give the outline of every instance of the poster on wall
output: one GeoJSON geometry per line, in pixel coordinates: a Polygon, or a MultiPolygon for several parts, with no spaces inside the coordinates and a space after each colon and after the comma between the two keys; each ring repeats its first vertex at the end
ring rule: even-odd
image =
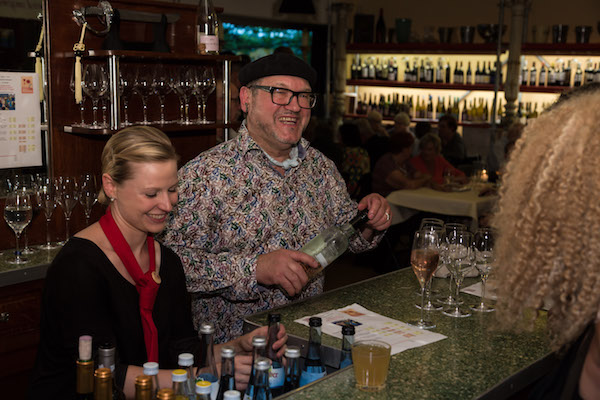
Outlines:
{"type": "Polygon", "coordinates": [[[0,168],[12,168],[42,166],[42,140],[40,128],[40,122],[41,114],[40,110],[38,77],[35,73],[13,72],[0,72],[0,168]]]}

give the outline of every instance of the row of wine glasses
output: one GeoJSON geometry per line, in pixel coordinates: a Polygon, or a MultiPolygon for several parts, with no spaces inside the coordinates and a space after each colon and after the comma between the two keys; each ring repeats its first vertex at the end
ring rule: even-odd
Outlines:
{"type": "Polygon", "coordinates": [[[477,269],[482,282],[482,294],[480,303],[470,308],[471,311],[482,312],[495,311],[485,303],[485,289],[487,280],[494,264],[494,236],[491,228],[481,228],[473,235],[463,224],[445,224],[440,220],[431,218],[422,220],[419,231],[415,232],[411,254],[411,265],[421,287],[421,304],[416,306],[422,310],[420,320],[413,323],[417,327],[424,329],[431,329],[435,327],[433,323],[424,319],[424,311],[440,310],[444,305],[451,306],[442,313],[453,318],[461,318],[471,316],[470,312],[461,308],[460,290],[465,277],[473,268],[477,269]],[[437,306],[431,300],[431,291],[428,287],[435,272],[441,265],[445,265],[450,272],[450,296],[438,300],[441,305],[437,306]],[[451,285],[454,281],[454,291],[451,285]]]}
{"type": "Polygon", "coordinates": [[[50,232],[50,223],[56,207],[60,206],[64,213],[66,224],[65,242],[70,236],[69,223],[75,206],[78,202],[82,205],[88,226],[93,206],[97,201],[97,189],[95,176],[91,174],[84,174],[78,180],[69,176],[62,176],[55,178],[40,175],[34,176],[29,174],[24,176],[17,175],[7,181],[8,194],[4,212],[5,220],[15,233],[16,237],[16,245],[15,258],[8,261],[17,264],[27,263],[27,259],[21,255],[34,253],[34,249],[28,247],[27,240],[23,249],[19,249],[19,240],[34,217],[34,212],[43,211],[46,222],[46,243],[37,247],[43,250],[50,250],[56,248],[64,243],[52,243],[50,232]]]}
{"type": "MultiPolygon", "coordinates": [[[[143,120],[138,122],[145,125],[174,123],[189,124],[206,124],[215,122],[207,120],[206,107],[208,97],[213,93],[216,87],[215,73],[211,67],[199,66],[168,66],[161,64],[151,66],[141,65],[134,67],[128,66],[121,69],[118,86],[118,92],[123,104],[123,116],[122,127],[131,125],[129,114],[129,106],[132,96],[139,95],[142,101],[143,120]],[[165,116],[166,96],[171,93],[177,94],[179,100],[180,118],[175,121],[166,121],[165,116]],[[160,119],[156,121],[150,121],[148,117],[148,101],[153,94],[157,97],[160,105],[160,119]],[[196,99],[197,109],[197,119],[191,119],[189,110],[192,97],[196,99]]],[[[76,125],[91,128],[107,128],[106,110],[110,101],[109,96],[109,81],[105,66],[98,64],[88,64],[83,68],[81,82],[83,98],[80,106],[81,122],[76,125]],[[86,124],[84,117],[86,96],[91,99],[93,110],[93,124],[86,124]],[[97,114],[100,101],[103,101],[103,121],[99,123],[97,114]]],[[[75,72],[71,76],[70,91],[75,92],[75,72]]]]}

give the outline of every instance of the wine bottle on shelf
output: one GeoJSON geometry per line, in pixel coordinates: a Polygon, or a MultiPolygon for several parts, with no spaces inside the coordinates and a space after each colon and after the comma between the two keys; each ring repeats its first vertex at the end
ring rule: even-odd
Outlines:
{"type": "Polygon", "coordinates": [[[349,240],[368,219],[368,215],[367,210],[361,211],[349,222],[340,226],[329,227],[316,236],[301,248],[300,251],[312,256],[319,262],[321,268],[315,268],[304,266],[305,271],[310,279],[315,277],[327,266],[345,252],[349,245],[349,240]]]}
{"type": "Polygon", "coordinates": [[[187,384],[188,380],[187,374],[186,370],[182,369],[176,369],[172,371],[172,388],[174,393],[177,400],[189,400],[189,396],[187,384]]]}
{"type": "Polygon", "coordinates": [[[593,65],[591,61],[588,61],[586,66],[584,78],[585,78],[585,84],[593,83],[594,81],[594,72],[593,65]]]}
{"type": "Polygon", "coordinates": [[[135,384],[135,400],[153,400],[156,398],[152,396],[152,377],[145,375],[140,375],[136,377],[135,384]]]}
{"type": "Polygon", "coordinates": [[[537,82],[536,83],[537,74],[536,63],[534,62],[533,61],[532,66],[529,72],[529,78],[528,85],[531,86],[535,86],[537,82]]]}
{"type": "Polygon", "coordinates": [[[435,72],[435,83],[444,83],[444,69],[443,65],[442,60],[441,58],[438,58],[436,71],[435,72]]]}
{"type": "MultiPolygon", "coordinates": [[[[354,80],[359,78],[358,77],[357,74],[358,70],[357,63],[356,59],[353,59],[352,62],[351,66],[351,70],[350,79],[354,80]]],[[[359,63],[360,65],[360,61],[359,59],[359,63]]]]}
{"type": "MultiPolygon", "coordinates": [[[[495,81],[495,72],[496,74],[495,68],[493,71],[491,66],[491,62],[488,62],[487,67],[483,72],[483,76],[484,78],[482,82],[482,83],[487,84],[493,83],[493,78],[495,81]]],[[[500,82],[502,82],[501,79],[500,82]]],[[[485,67],[485,62],[484,65],[485,67]]]]}
{"type": "Polygon", "coordinates": [[[462,82],[460,82],[459,71],[459,66],[458,62],[459,61],[455,62],[455,65],[453,77],[453,83],[458,84],[462,82]]]}
{"type": "Polygon", "coordinates": [[[397,67],[396,61],[395,58],[390,58],[388,66],[388,72],[387,79],[390,81],[394,81],[398,80],[397,67]]]}
{"type": "Polygon", "coordinates": [[[388,71],[389,73],[388,64],[388,60],[385,58],[384,57],[381,66],[380,79],[383,80],[388,80],[388,71]]]}
{"type": "Polygon", "coordinates": [[[382,79],[382,66],[379,62],[379,58],[376,58],[375,67],[375,79],[380,80],[382,79]]]}
{"type": "Polygon", "coordinates": [[[563,86],[568,87],[572,86],[571,85],[571,78],[572,72],[570,64],[570,60],[565,63],[564,72],[564,77],[563,86]]]}
{"type": "Polygon", "coordinates": [[[354,343],[355,327],[351,325],[343,325],[342,328],[342,344],[339,369],[347,367],[353,363],[351,350],[354,343]]]}
{"type": "Polygon", "coordinates": [[[576,71],[574,75],[573,86],[576,87],[577,87],[582,85],[583,77],[583,73],[581,69],[581,66],[578,62],[577,65],[576,71]]]}
{"type": "Polygon", "coordinates": [[[197,43],[197,53],[202,54],[219,54],[219,23],[216,12],[211,0],[200,0],[198,4],[197,13],[197,43]]]}
{"type": "Polygon", "coordinates": [[[299,361],[300,357],[300,349],[295,346],[288,346],[285,351],[285,357],[287,361],[284,388],[284,392],[288,392],[295,389],[299,388],[300,374],[300,365],[299,361]]]}
{"type": "Polygon", "coordinates": [[[463,103],[463,107],[462,108],[460,121],[464,122],[468,122],[469,121],[468,108],[468,104],[466,98],[463,103]]]}
{"type": "Polygon", "coordinates": [[[235,351],[232,346],[223,346],[221,349],[221,375],[219,385],[219,390],[217,396],[217,400],[223,400],[224,392],[228,390],[236,390],[235,381],[235,362],[234,364],[235,351]]]}
{"type": "Polygon", "coordinates": [[[428,100],[426,111],[426,118],[429,119],[433,119],[433,102],[432,97],[433,96],[429,95],[428,100]]]}
{"type": "Polygon", "coordinates": [[[523,65],[522,65],[520,77],[521,77],[520,82],[521,85],[527,85],[529,81],[528,69],[527,66],[526,61],[523,61],[523,65]]]}
{"type": "Polygon", "coordinates": [[[376,26],[375,35],[375,39],[376,43],[385,43],[386,41],[386,28],[384,19],[383,14],[383,8],[380,8],[379,17],[376,26]]]}
{"type": "Polygon", "coordinates": [[[88,335],[84,335],[79,338],[78,348],[79,356],[76,363],[77,367],[76,394],[76,399],[81,400],[92,400],[94,395],[94,363],[92,359],[92,337],[88,335]]]}
{"type": "Polygon", "coordinates": [[[300,387],[326,376],[326,370],[321,360],[321,331],[322,321],[320,317],[311,317],[309,320],[309,325],[310,329],[308,350],[304,366],[301,373],[300,380],[300,387]]]}
{"type": "Polygon", "coordinates": [[[545,65],[542,61],[540,68],[540,71],[538,79],[538,86],[547,86],[547,81],[546,83],[547,75],[547,70],[545,65]]]}
{"type": "Polygon", "coordinates": [[[254,362],[254,368],[256,372],[254,382],[254,391],[253,400],[271,400],[272,397],[269,386],[269,381],[268,372],[270,367],[271,361],[267,358],[260,358],[254,362]]]}
{"type": "Polygon", "coordinates": [[[367,64],[368,58],[366,57],[364,57],[361,66],[361,71],[360,78],[363,79],[368,79],[369,77],[369,73],[368,62],[367,64]]]}
{"type": "Polygon", "coordinates": [[[376,77],[376,70],[374,62],[372,57],[369,57],[367,62],[368,64],[368,79],[375,79],[376,77]]]}
{"type": "Polygon", "coordinates": [[[469,60],[466,74],[466,79],[465,83],[468,84],[472,84],[472,73],[470,61],[469,60]]]}
{"type": "Polygon", "coordinates": [[[253,395],[254,391],[254,377],[256,373],[254,366],[255,365],[255,361],[262,357],[266,357],[266,353],[267,339],[263,336],[257,335],[252,338],[253,351],[251,372],[247,387],[244,394],[244,400],[252,400],[253,395]]]}
{"type": "Polygon", "coordinates": [[[552,63],[548,69],[547,78],[547,86],[555,86],[556,84],[556,69],[554,64],[552,63]]]}
{"type": "Polygon", "coordinates": [[[444,66],[445,76],[445,83],[448,84],[451,82],[451,70],[450,66],[448,62],[446,62],[444,66]]]}
{"type": "Polygon", "coordinates": [[[199,332],[201,336],[201,344],[203,348],[203,360],[198,364],[204,366],[198,373],[196,377],[196,383],[200,381],[207,381],[211,382],[211,398],[215,400],[219,389],[218,373],[214,356],[213,344],[214,326],[211,322],[203,322],[200,327],[199,332]]]}
{"type": "Polygon", "coordinates": [[[271,361],[271,366],[269,370],[269,387],[272,395],[275,397],[283,394],[283,389],[285,377],[285,372],[282,359],[273,348],[273,344],[277,341],[277,337],[280,327],[281,316],[277,313],[268,313],[268,338],[266,352],[267,356],[271,361]]]}

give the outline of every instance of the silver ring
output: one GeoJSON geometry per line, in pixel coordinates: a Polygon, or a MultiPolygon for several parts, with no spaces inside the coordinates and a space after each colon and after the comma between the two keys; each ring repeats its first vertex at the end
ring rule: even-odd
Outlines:
{"type": "Polygon", "coordinates": [[[389,221],[390,219],[390,215],[387,211],[386,213],[385,211],[386,221],[389,221]]]}

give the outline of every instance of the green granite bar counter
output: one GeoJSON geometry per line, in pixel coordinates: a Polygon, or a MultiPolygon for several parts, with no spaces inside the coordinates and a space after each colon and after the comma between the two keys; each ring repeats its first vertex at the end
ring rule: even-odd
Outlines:
{"type": "Polygon", "coordinates": [[[2,287],[39,279],[44,279],[48,268],[54,257],[60,249],[48,250],[38,250],[33,254],[24,256],[29,260],[28,264],[16,265],[9,263],[6,261],[14,257],[12,249],[3,250],[0,256],[0,287],[2,287]]]}
{"type": "MultiPolygon", "coordinates": [[[[375,394],[362,392],[355,388],[355,381],[352,367],[341,370],[305,387],[289,393],[282,397],[296,399],[468,399],[482,398],[497,399],[507,398],[526,387],[547,372],[556,361],[550,350],[545,333],[546,317],[545,311],[538,320],[532,332],[522,333],[499,332],[492,327],[495,313],[475,313],[469,318],[452,318],[435,311],[430,313],[429,318],[438,325],[433,331],[448,336],[443,340],[399,353],[392,357],[386,389],[375,394]]],[[[417,320],[420,312],[416,307],[418,283],[411,269],[404,269],[329,292],[307,300],[291,304],[278,309],[289,334],[291,343],[298,344],[299,338],[306,342],[309,328],[292,321],[298,318],[357,303],[375,312],[403,322],[417,320]]],[[[246,328],[265,324],[267,312],[250,316],[245,322],[246,328]]],[[[322,344],[336,350],[341,347],[341,340],[323,333],[322,344]]],[[[448,279],[434,278],[434,290],[447,292],[448,279]]],[[[480,298],[462,293],[466,305],[475,304],[480,298]]],[[[466,279],[465,286],[478,282],[473,279],[466,279]]]]}

